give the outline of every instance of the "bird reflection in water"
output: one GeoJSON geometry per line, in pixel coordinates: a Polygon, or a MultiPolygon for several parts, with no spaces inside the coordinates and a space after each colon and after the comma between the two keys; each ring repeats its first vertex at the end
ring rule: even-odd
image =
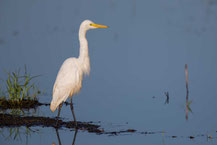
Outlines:
{"type": "MultiPolygon", "coordinates": [[[[75,127],[74,135],[72,143],[72,145],[75,145],[75,142],[77,134],[77,129],[75,127]]],[[[62,145],[61,142],[59,134],[58,129],[56,129],[56,133],[59,145],[62,145]]],[[[53,141],[52,145],[56,145],[55,141],[54,143],[53,141]]]]}

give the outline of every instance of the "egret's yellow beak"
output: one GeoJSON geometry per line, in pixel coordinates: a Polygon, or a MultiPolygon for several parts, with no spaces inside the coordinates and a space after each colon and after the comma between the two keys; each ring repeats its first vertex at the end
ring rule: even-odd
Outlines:
{"type": "Polygon", "coordinates": [[[99,28],[108,28],[108,26],[96,24],[89,24],[92,26],[99,28]]]}

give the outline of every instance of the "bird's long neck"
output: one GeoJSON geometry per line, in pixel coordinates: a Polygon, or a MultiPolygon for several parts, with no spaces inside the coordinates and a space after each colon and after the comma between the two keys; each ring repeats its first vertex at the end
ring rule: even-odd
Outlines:
{"type": "Polygon", "coordinates": [[[79,32],[80,49],[79,60],[80,65],[81,63],[81,68],[84,73],[85,74],[89,75],[90,69],[89,55],[88,50],[88,42],[86,38],[86,32],[87,30],[82,28],[81,26],[79,32]]]}

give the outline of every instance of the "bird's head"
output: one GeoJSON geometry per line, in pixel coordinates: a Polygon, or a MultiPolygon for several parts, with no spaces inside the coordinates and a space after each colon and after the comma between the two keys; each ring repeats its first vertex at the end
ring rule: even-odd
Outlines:
{"type": "Polygon", "coordinates": [[[82,22],[81,26],[84,26],[82,27],[87,29],[86,30],[100,28],[108,28],[108,26],[96,24],[93,22],[89,20],[86,20],[82,22]]]}

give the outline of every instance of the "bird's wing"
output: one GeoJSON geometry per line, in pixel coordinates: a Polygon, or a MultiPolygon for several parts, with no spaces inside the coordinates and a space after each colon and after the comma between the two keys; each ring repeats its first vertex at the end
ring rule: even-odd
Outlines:
{"type": "Polygon", "coordinates": [[[69,58],[63,63],[58,73],[53,89],[53,98],[52,102],[56,102],[56,104],[57,106],[64,101],[71,95],[75,94],[76,93],[80,90],[81,86],[82,78],[82,72],[77,61],[77,59],[73,58],[69,58]]]}

